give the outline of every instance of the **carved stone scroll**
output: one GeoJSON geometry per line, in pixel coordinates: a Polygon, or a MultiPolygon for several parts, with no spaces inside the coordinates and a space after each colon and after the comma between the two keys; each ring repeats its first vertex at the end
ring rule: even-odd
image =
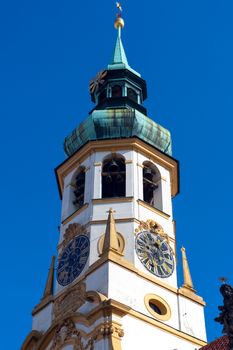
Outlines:
{"type": "Polygon", "coordinates": [[[54,317],[56,318],[63,317],[73,312],[74,312],[86,302],[86,287],[85,283],[80,283],[69,290],[64,294],[66,295],[62,295],[55,300],[54,307],[54,317]]]}

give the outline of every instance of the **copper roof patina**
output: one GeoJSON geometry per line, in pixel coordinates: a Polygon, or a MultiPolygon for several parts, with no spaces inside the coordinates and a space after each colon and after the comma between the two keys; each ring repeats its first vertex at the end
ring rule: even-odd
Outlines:
{"type": "Polygon", "coordinates": [[[171,136],[169,131],[138,111],[133,109],[107,109],[105,110],[95,110],[65,139],[64,145],[64,149],[67,155],[70,156],[88,142],[95,140],[111,139],[137,137],[170,156],[172,154],[171,143],[171,136]]]}

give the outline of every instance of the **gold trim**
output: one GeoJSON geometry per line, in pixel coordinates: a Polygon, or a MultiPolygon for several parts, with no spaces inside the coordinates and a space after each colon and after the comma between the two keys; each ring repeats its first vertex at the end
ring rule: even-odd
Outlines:
{"type": "Polygon", "coordinates": [[[206,345],[208,343],[202,340],[177,330],[161,322],[144,315],[136,311],[132,310],[130,310],[129,313],[129,315],[147,323],[151,325],[161,329],[165,331],[182,339],[184,339],[197,345],[202,346],[206,345]]]}
{"type": "Polygon", "coordinates": [[[97,166],[102,166],[102,162],[96,162],[92,165],[97,166]]]}
{"type": "Polygon", "coordinates": [[[203,301],[202,297],[199,296],[191,290],[187,289],[189,288],[184,287],[180,287],[178,290],[178,294],[187,298],[204,306],[207,304],[203,301]]]}
{"type": "MultiPolygon", "coordinates": [[[[53,324],[43,335],[36,345],[36,350],[43,350],[47,348],[48,344],[52,341],[52,350],[59,350],[63,349],[64,345],[73,344],[74,349],[84,349],[83,339],[85,339],[86,346],[85,347],[86,350],[90,350],[94,348],[94,344],[98,342],[104,338],[109,340],[109,349],[116,350],[121,350],[121,338],[125,335],[121,324],[115,321],[106,321],[102,322],[95,327],[91,332],[87,333],[74,325],[78,323],[85,325],[86,327],[90,327],[91,323],[84,316],[77,314],[71,314],[68,318],[64,318],[53,324]],[[62,337],[59,335],[62,329],[62,337]]],[[[105,306],[103,304],[102,311],[102,317],[104,316],[105,306]]]]}
{"type": "Polygon", "coordinates": [[[137,201],[139,205],[140,205],[154,212],[160,216],[168,220],[171,217],[169,216],[171,215],[167,214],[159,209],[156,208],[150,205],[144,201],[140,199],[137,200],[137,201]]]}
{"type": "Polygon", "coordinates": [[[171,317],[171,311],[170,307],[166,301],[164,299],[157,295],[153,294],[147,294],[144,298],[144,303],[146,308],[151,315],[160,320],[165,321],[169,320],[171,317]],[[150,305],[150,303],[154,303],[161,311],[161,314],[158,313],[154,311],[150,305]]]}
{"type": "Polygon", "coordinates": [[[90,141],[82,148],[66,160],[66,161],[56,168],[56,173],[57,175],[60,192],[63,193],[64,187],[64,179],[73,169],[77,167],[77,163],[82,163],[87,157],[95,152],[113,151],[118,152],[121,150],[133,150],[139,152],[152,161],[166,168],[170,172],[171,176],[171,184],[172,196],[175,196],[178,192],[179,185],[178,170],[178,162],[173,158],[163,153],[154,147],[144,143],[145,142],[141,140],[136,138],[131,138],[127,139],[116,139],[96,141],[90,141]]]}
{"type": "Polygon", "coordinates": [[[178,330],[170,326],[141,313],[130,308],[128,306],[118,302],[118,301],[112,299],[108,299],[110,300],[106,301],[108,305],[111,305],[113,309],[112,310],[113,314],[114,312],[115,314],[117,309],[123,314],[120,316],[129,315],[153,326],[161,329],[182,339],[184,339],[197,345],[202,346],[206,345],[208,343],[204,341],[193,336],[178,330]]]}
{"type": "MultiPolygon", "coordinates": [[[[193,336],[178,330],[170,326],[137,311],[133,310],[130,307],[110,298],[109,300],[103,301],[94,309],[84,316],[78,314],[74,314],[69,318],[76,323],[80,323],[89,326],[93,324],[97,320],[104,316],[116,315],[121,318],[127,315],[133,317],[150,325],[182,339],[199,346],[203,346],[207,344],[206,342],[193,336]]],[[[94,339],[97,341],[107,336],[111,342],[111,349],[117,350],[121,350],[121,344],[120,339],[124,334],[121,324],[115,321],[109,322],[103,322],[99,324],[89,333],[81,332],[81,336],[86,339],[95,337],[97,333],[99,335],[94,339]],[[115,343],[112,343],[113,339],[119,340],[115,343]]],[[[49,330],[43,335],[38,344],[38,349],[42,350],[51,340],[54,336],[57,328],[65,321],[59,320],[51,326],[49,330]]],[[[24,347],[22,350],[26,349],[24,347]]]]}
{"type": "MultiPolygon", "coordinates": [[[[138,219],[134,218],[125,218],[123,219],[115,219],[115,222],[118,223],[133,222],[138,223],[136,224],[140,224],[140,221],[138,219]]],[[[93,225],[99,225],[106,224],[107,220],[93,220],[88,223],[88,226],[93,225]]]]}
{"type": "MultiPolygon", "coordinates": [[[[128,315],[138,319],[153,326],[154,327],[161,329],[182,339],[188,340],[189,341],[197,345],[202,346],[208,344],[204,341],[193,336],[178,330],[170,326],[141,313],[132,309],[128,306],[117,301],[112,299],[110,299],[105,301],[106,309],[106,314],[110,316],[111,314],[115,314],[120,316],[121,317],[125,317],[123,316],[128,315]]],[[[100,312],[102,308],[102,305],[99,305],[98,309],[93,310],[93,313],[100,312]]],[[[93,315],[91,318],[92,319],[93,315]]],[[[99,318],[101,317],[100,315],[99,318]]]]}
{"type": "MultiPolygon", "coordinates": [[[[125,243],[125,241],[123,235],[121,233],[117,232],[117,236],[119,244],[119,253],[122,255],[124,255],[125,243]]],[[[100,255],[101,255],[103,251],[103,248],[105,235],[104,233],[100,238],[97,245],[98,249],[99,256],[100,255]]]]}
{"type": "Polygon", "coordinates": [[[142,168],[143,170],[144,166],[144,165],[139,163],[137,163],[137,166],[142,168]]]}
{"type": "Polygon", "coordinates": [[[168,290],[177,295],[181,294],[183,296],[195,302],[200,305],[205,306],[205,303],[201,297],[197,295],[190,295],[184,292],[183,291],[182,289],[178,289],[164,282],[149,274],[147,274],[143,272],[138,269],[131,263],[122,257],[121,257],[113,252],[109,252],[108,254],[103,254],[100,259],[99,259],[89,267],[87,271],[80,277],[79,277],[75,283],[79,283],[85,279],[92,273],[105,263],[108,261],[112,262],[132,272],[146,280],[151,282],[167,290],[168,290]]]}
{"type": "Polygon", "coordinates": [[[132,164],[134,162],[131,160],[126,160],[125,162],[126,166],[128,164],[132,164]]]}
{"type": "Polygon", "coordinates": [[[135,197],[118,197],[114,198],[106,198],[92,199],[92,203],[95,204],[104,204],[113,203],[117,202],[115,203],[133,202],[134,198],[135,197]]]}
{"type": "Polygon", "coordinates": [[[88,203],[85,203],[82,207],[78,209],[73,213],[65,219],[62,221],[62,225],[65,225],[78,215],[86,209],[89,205],[88,203]]]}

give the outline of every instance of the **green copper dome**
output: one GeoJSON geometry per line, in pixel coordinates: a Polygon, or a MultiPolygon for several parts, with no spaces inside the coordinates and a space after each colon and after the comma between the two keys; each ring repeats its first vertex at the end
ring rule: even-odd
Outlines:
{"type": "Polygon", "coordinates": [[[107,109],[105,110],[95,110],[65,139],[64,148],[67,155],[70,156],[74,153],[89,141],[109,139],[124,138],[137,137],[170,156],[172,152],[171,147],[171,136],[169,131],[153,121],[145,115],[134,109],[107,109]]]}

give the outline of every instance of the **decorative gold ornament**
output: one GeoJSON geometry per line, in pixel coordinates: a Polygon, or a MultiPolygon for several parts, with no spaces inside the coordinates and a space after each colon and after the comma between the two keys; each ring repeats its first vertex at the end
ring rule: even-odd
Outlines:
{"type": "Polygon", "coordinates": [[[174,255],[174,251],[171,247],[170,244],[170,240],[168,234],[164,232],[164,230],[160,224],[151,219],[148,219],[146,222],[142,221],[141,220],[139,225],[135,230],[135,232],[136,234],[143,231],[147,231],[147,230],[155,234],[158,234],[159,236],[164,238],[169,245],[174,255]]]}
{"type": "Polygon", "coordinates": [[[119,29],[119,28],[123,29],[125,24],[123,18],[121,16],[117,16],[116,21],[115,19],[114,25],[115,29],[119,29]]]}
{"type": "Polygon", "coordinates": [[[73,224],[69,224],[68,228],[65,230],[64,239],[60,245],[59,244],[58,248],[64,248],[72,239],[78,235],[82,234],[86,234],[86,227],[77,223],[71,223],[73,224]]]}
{"type": "Polygon", "coordinates": [[[121,4],[118,2],[116,2],[116,6],[118,10],[118,12],[116,16],[116,19],[114,23],[114,27],[118,30],[120,28],[122,29],[124,26],[124,21],[122,17],[121,18],[121,14],[123,10],[121,4]]]}

